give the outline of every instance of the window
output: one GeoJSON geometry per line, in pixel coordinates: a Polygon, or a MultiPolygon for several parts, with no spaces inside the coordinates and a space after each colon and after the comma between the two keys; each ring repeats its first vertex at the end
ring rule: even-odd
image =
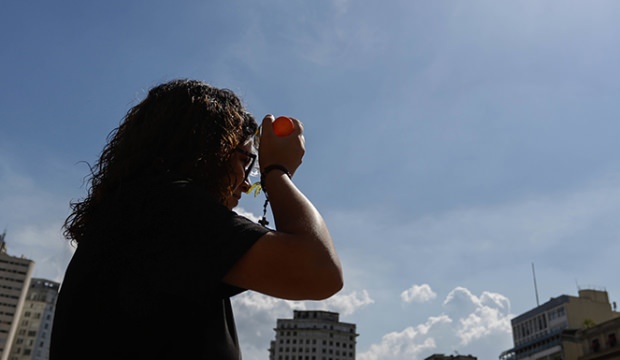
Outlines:
{"type": "Polygon", "coordinates": [[[609,334],[608,335],[608,341],[607,339],[608,345],[609,347],[613,347],[617,345],[616,333],[611,333],[609,334]]]}
{"type": "Polygon", "coordinates": [[[600,350],[600,344],[598,339],[593,339],[591,342],[591,348],[592,352],[599,352],[600,350]]]}

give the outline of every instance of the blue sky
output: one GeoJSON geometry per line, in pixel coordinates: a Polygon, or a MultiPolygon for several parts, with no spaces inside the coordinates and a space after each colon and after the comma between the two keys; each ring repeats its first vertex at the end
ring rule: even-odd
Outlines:
{"type": "MultiPolygon", "coordinates": [[[[174,78],[196,78],[237,92],[258,119],[267,113],[293,115],[304,122],[308,153],[294,180],[325,216],[343,261],[346,288],[325,302],[286,302],[249,292],[235,299],[235,310],[245,359],[266,359],[276,317],[292,317],[292,309],[325,309],[341,312],[341,320],[358,324],[358,359],[422,359],[434,353],[462,353],[492,360],[512,345],[509,319],[536,306],[531,267],[535,263],[541,302],[562,294],[576,295],[578,287],[606,288],[612,301],[620,299],[616,264],[620,246],[620,160],[618,154],[620,75],[620,4],[616,1],[531,0],[399,1],[336,0],[314,1],[219,1],[2,2],[0,14],[0,206],[0,229],[6,229],[9,252],[36,260],[35,276],[60,280],[73,251],[59,233],[71,200],[85,196],[83,180],[100,151],[109,132],[118,125],[125,112],[143,98],[149,87],[174,78]]],[[[237,211],[255,219],[261,212],[262,199],[245,198],[237,211]]]]}

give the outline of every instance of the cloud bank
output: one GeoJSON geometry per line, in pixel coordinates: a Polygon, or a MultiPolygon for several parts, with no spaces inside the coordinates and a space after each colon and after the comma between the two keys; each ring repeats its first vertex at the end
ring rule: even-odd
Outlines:
{"type": "MultiPolygon", "coordinates": [[[[445,298],[442,303],[443,313],[429,317],[423,323],[409,326],[402,330],[391,332],[383,336],[379,342],[371,345],[368,350],[358,353],[359,360],[423,359],[435,353],[450,353],[457,351],[462,354],[477,349],[474,355],[481,359],[496,358],[499,354],[492,352],[486,354],[480,353],[479,349],[495,348],[498,341],[505,343],[506,349],[510,348],[511,318],[509,299],[501,294],[485,291],[479,296],[474,295],[467,289],[463,287],[455,287],[445,298]],[[492,348],[485,344],[496,344],[492,348]]],[[[417,301],[431,301],[435,299],[436,295],[428,284],[415,285],[401,294],[401,299],[406,302],[417,301]]]]}
{"type": "MultiPolygon", "coordinates": [[[[440,303],[443,312],[429,316],[421,323],[408,326],[401,330],[388,332],[366,349],[357,349],[357,360],[370,360],[423,359],[434,353],[471,353],[481,359],[488,358],[495,358],[499,355],[492,350],[487,353],[481,353],[479,349],[489,348],[496,349],[498,343],[504,344],[505,349],[511,348],[510,301],[504,295],[484,290],[480,295],[476,295],[466,288],[459,286],[450,291],[440,303]]],[[[366,290],[337,295],[322,302],[304,301],[290,301],[274,298],[250,291],[233,298],[233,305],[244,359],[258,360],[267,358],[269,344],[275,337],[274,327],[278,318],[293,318],[293,310],[324,310],[338,312],[341,316],[340,321],[348,322],[341,317],[350,315],[369,305],[371,309],[375,302],[366,290]]],[[[437,295],[428,284],[413,286],[402,293],[402,300],[437,302],[437,295]]],[[[363,336],[365,332],[372,324],[357,323],[357,331],[363,336]]]]}

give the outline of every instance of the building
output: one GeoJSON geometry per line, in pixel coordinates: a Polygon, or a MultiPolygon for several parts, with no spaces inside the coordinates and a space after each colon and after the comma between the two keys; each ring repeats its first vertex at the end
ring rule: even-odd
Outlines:
{"type": "Polygon", "coordinates": [[[585,360],[620,359],[620,344],[617,339],[620,339],[620,316],[599,324],[590,326],[576,331],[566,331],[563,335],[565,342],[571,342],[578,353],[577,360],[585,360]]]}
{"type": "Polygon", "coordinates": [[[6,232],[0,235],[0,355],[0,360],[8,360],[9,356],[9,349],[15,338],[17,332],[18,320],[19,316],[22,312],[23,307],[30,284],[34,263],[33,261],[22,257],[14,257],[7,254],[5,240],[6,232]]]}
{"type": "Polygon", "coordinates": [[[269,351],[271,360],[354,360],[356,355],[356,324],[339,322],[339,313],[323,311],[302,311],[294,310],[294,319],[277,319],[277,326],[274,330],[276,334],[275,340],[271,342],[269,351]]]}
{"type": "Polygon", "coordinates": [[[17,333],[11,347],[9,360],[44,360],[49,359],[49,351],[51,336],[51,332],[56,301],[58,295],[60,284],[49,280],[33,278],[31,283],[26,300],[19,318],[17,333]]]}
{"type": "Polygon", "coordinates": [[[475,357],[471,355],[451,355],[447,356],[442,354],[434,354],[424,359],[425,360],[477,360],[477,357],[475,357]]]}
{"type": "Polygon", "coordinates": [[[579,331],[615,318],[620,315],[612,309],[606,290],[579,290],[579,297],[564,295],[551,299],[547,302],[511,320],[513,336],[514,347],[500,354],[500,360],[577,360],[581,354],[582,350],[581,343],[574,337],[579,331]]]}

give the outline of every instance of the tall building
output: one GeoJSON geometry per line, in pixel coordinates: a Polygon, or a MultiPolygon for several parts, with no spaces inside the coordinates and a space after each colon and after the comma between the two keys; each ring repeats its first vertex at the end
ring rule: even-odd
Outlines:
{"type": "Polygon", "coordinates": [[[324,311],[302,311],[294,310],[294,319],[277,319],[276,336],[269,349],[270,360],[354,360],[356,355],[356,324],[339,322],[339,313],[324,311]]]}
{"type": "Polygon", "coordinates": [[[581,353],[581,345],[570,336],[578,331],[620,316],[612,308],[606,291],[589,290],[579,290],[579,297],[564,295],[551,299],[547,302],[529,311],[518,316],[511,320],[513,336],[514,347],[500,354],[500,360],[577,360],[581,353]]]}
{"type": "Polygon", "coordinates": [[[0,355],[0,360],[8,360],[9,356],[9,349],[14,340],[17,330],[19,314],[21,314],[30,284],[34,263],[32,260],[8,255],[6,251],[5,233],[0,234],[0,355]]]}
{"type": "Polygon", "coordinates": [[[17,332],[10,351],[10,360],[45,360],[49,359],[49,350],[54,311],[60,284],[56,282],[43,279],[33,278],[28,293],[22,312],[19,318],[17,332]]]}

